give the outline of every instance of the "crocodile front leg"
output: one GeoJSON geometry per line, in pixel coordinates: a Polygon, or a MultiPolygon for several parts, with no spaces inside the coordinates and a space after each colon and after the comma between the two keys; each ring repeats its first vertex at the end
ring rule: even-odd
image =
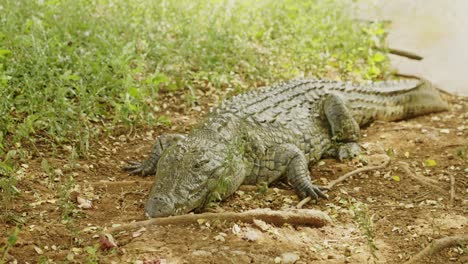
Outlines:
{"type": "Polygon", "coordinates": [[[308,162],[303,152],[296,146],[292,144],[284,144],[276,148],[275,153],[276,153],[275,158],[276,167],[283,170],[289,182],[295,189],[298,195],[302,198],[309,196],[316,200],[319,198],[317,197],[327,198],[327,196],[321,191],[325,188],[312,184],[308,168],[308,162]]]}
{"type": "Polygon", "coordinates": [[[181,140],[185,138],[185,135],[179,134],[165,134],[167,135],[162,135],[157,138],[152,150],[148,159],[142,162],[138,162],[132,161],[129,166],[125,167],[124,166],[124,170],[129,172],[131,174],[139,174],[143,176],[152,175],[156,174],[157,164],[163,151],[172,145],[181,140]]]}
{"type": "Polygon", "coordinates": [[[334,147],[329,154],[341,160],[357,156],[362,151],[356,142],[360,137],[360,130],[359,126],[346,106],[344,101],[337,95],[330,94],[323,100],[323,109],[331,129],[332,139],[334,143],[334,147]]]}

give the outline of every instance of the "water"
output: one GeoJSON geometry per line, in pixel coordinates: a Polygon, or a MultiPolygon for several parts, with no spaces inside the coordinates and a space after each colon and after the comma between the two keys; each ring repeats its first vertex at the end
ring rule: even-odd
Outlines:
{"type": "Polygon", "coordinates": [[[392,55],[392,64],[400,73],[411,74],[425,77],[433,82],[441,88],[451,93],[468,96],[468,0],[452,0],[448,1],[440,0],[366,0],[357,3],[359,10],[357,16],[366,19],[384,19],[391,20],[392,24],[389,39],[389,47],[410,51],[425,57],[423,61],[413,61],[392,55]]]}

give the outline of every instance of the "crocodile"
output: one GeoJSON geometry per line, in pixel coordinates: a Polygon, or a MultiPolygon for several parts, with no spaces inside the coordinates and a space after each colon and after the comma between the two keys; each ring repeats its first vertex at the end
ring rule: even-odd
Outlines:
{"type": "Polygon", "coordinates": [[[223,199],[231,195],[243,184],[271,183],[279,179],[285,179],[290,183],[299,197],[327,198],[323,187],[313,184],[307,167],[325,157],[334,157],[341,160],[359,155],[360,147],[357,143],[360,137],[360,128],[369,124],[374,120],[395,121],[429,113],[448,110],[448,103],[441,97],[440,90],[423,78],[414,78],[379,82],[357,83],[312,79],[298,79],[268,87],[258,88],[223,101],[218,107],[212,108],[204,120],[186,135],[178,134],[159,135],[148,158],[142,162],[132,162],[125,168],[130,174],[155,175],[155,179],[145,206],[146,216],[151,217],[161,217],[186,213],[202,209],[211,202],[223,199]]]}

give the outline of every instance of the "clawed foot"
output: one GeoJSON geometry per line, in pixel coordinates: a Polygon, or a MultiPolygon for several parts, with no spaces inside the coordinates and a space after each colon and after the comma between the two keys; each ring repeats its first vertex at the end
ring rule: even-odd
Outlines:
{"type": "Polygon", "coordinates": [[[301,198],[310,197],[314,200],[317,201],[319,197],[321,198],[328,199],[328,196],[322,191],[326,191],[330,190],[326,187],[324,186],[315,185],[313,184],[303,192],[303,197],[301,198]]]}
{"type": "Polygon", "coordinates": [[[153,174],[155,174],[156,170],[155,166],[152,166],[152,164],[145,161],[144,162],[128,161],[129,165],[123,168],[125,172],[126,170],[129,174],[136,175],[140,175],[145,176],[153,174]]]}

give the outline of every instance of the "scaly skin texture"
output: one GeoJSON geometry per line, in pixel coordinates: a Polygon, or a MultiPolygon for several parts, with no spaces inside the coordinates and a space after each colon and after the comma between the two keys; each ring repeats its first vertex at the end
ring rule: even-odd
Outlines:
{"type": "Polygon", "coordinates": [[[270,183],[285,176],[300,197],[310,196],[315,199],[319,197],[326,197],[319,186],[312,184],[307,165],[325,156],[331,156],[341,159],[352,157],[359,153],[360,149],[357,143],[360,136],[360,127],[376,120],[393,121],[447,109],[447,103],[441,99],[438,90],[427,81],[416,79],[382,82],[357,85],[347,83],[311,79],[309,80],[297,80],[270,87],[259,88],[224,101],[219,107],[212,109],[206,119],[187,135],[163,135],[158,138],[149,159],[141,163],[135,162],[125,169],[134,174],[149,175],[156,174],[155,181],[148,198],[145,208],[148,217],[159,217],[186,213],[195,209],[200,209],[213,200],[220,200],[233,194],[241,184],[270,183]]]}

